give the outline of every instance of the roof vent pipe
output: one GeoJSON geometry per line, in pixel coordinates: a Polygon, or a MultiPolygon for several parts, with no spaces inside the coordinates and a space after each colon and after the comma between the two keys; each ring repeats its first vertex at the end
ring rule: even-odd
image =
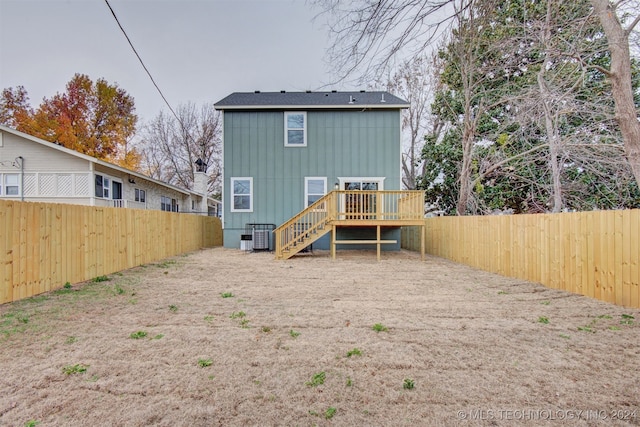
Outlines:
{"type": "Polygon", "coordinates": [[[381,94],[381,98],[380,102],[382,103],[386,103],[386,101],[384,97],[384,93],[381,94]]]}
{"type": "Polygon", "coordinates": [[[353,97],[353,96],[350,95],[350,96],[349,104],[354,104],[355,100],[353,97]]]}

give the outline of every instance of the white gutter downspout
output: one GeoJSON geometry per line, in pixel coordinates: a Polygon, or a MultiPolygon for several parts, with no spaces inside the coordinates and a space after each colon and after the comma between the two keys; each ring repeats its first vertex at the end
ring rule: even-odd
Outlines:
{"type": "Polygon", "coordinates": [[[16,162],[19,158],[20,164],[20,177],[21,181],[20,185],[21,201],[24,201],[24,159],[21,155],[16,158],[16,162]]]}
{"type": "MultiPolygon", "coordinates": [[[[222,169],[221,176],[222,180],[221,191],[221,202],[218,207],[219,217],[221,221],[221,227],[224,231],[225,225],[225,220],[224,216],[225,208],[225,200],[226,195],[225,190],[225,172],[224,161],[225,133],[225,110],[222,110],[221,118],[222,122],[222,133],[221,137],[222,143],[221,155],[222,159],[222,169]],[[222,210],[219,209],[222,208],[222,210]]],[[[231,204],[228,206],[232,206],[231,204]]]]}

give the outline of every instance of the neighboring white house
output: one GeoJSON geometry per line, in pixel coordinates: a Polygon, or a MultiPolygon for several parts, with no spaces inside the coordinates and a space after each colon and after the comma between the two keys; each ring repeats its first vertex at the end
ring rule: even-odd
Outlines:
{"type": "Polygon", "coordinates": [[[203,214],[219,216],[221,211],[220,202],[207,196],[207,175],[203,172],[195,172],[194,191],[186,190],[151,178],[144,175],[32,136],[8,127],[0,125],[0,198],[28,201],[47,202],[157,210],[203,214]]]}

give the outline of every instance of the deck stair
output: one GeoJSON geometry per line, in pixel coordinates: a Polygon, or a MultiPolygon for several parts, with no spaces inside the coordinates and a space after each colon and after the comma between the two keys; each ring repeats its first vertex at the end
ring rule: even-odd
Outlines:
{"type": "Polygon", "coordinates": [[[335,190],[328,193],[311,205],[275,229],[275,254],[277,259],[287,259],[297,254],[325,235],[331,232],[331,252],[334,259],[337,245],[363,244],[376,244],[378,257],[380,259],[380,246],[384,244],[397,243],[393,240],[381,240],[381,227],[422,226],[424,232],[424,191],[357,191],[335,190]],[[368,240],[336,240],[336,231],[337,227],[373,227],[377,228],[376,239],[368,240]]]}
{"type": "Polygon", "coordinates": [[[332,230],[329,205],[334,201],[330,192],[308,207],[274,230],[276,238],[276,258],[281,259],[288,259],[306,248],[314,242],[332,230]]]}

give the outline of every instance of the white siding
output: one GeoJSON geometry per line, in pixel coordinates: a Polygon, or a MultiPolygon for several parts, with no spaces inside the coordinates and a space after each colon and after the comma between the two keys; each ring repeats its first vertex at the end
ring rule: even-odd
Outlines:
{"type": "MultiPolygon", "coordinates": [[[[47,143],[42,144],[12,133],[0,131],[3,143],[0,147],[0,174],[17,174],[22,172],[16,158],[21,157],[25,160],[22,179],[22,195],[10,198],[18,199],[24,196],[24,200],[105,206],[117,206],[160,210],[162,196],[177,200],[180,212],[191,212],[191,196],[180,191],[131,174],[124,170],[108,167],[107,165],[95,163],[90,159],[79,157],[71,153],[61,151],[47,143]],[[95,173],[122,184],[122,200],[115,200],[95,197],[95,173]],[[135,188],[146,191],[146,203],[135,202],[135,188]]],[[[9,197],[1,195],[4,199],[9,197]]]]}
{"type": "MultiPolygon", "coordinates": [[[[25,172],[49,171],[56,172],[67,172],[90,171],[90,162],[88,161],[28,140],[15,135],[3,132],[4,145],[0,149],[0,164],[9,161],[13,161],[16,157],[22,156],[24,160],[25,172]]],[[[12,171],[17,171],[14,167],[12,171]]]]}

